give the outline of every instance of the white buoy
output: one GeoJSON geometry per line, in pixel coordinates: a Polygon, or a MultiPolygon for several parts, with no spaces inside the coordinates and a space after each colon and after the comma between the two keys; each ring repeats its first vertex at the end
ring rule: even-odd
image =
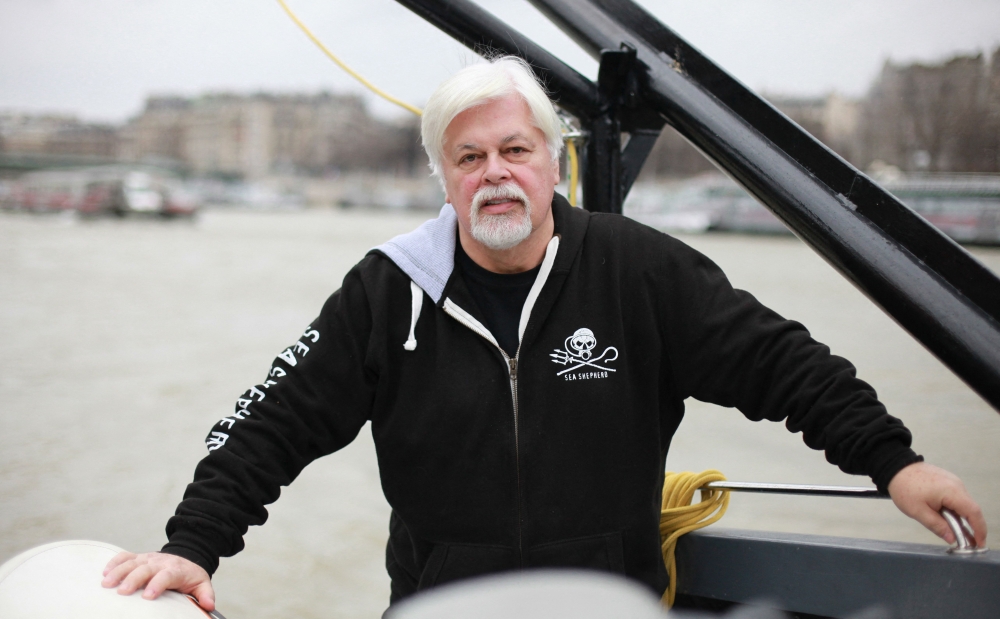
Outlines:
{"type": "Polygon", "coordinates": [[[115,589],[106,589],[101,586],[105,564],[122,549],[110,544],[92,541],[74,540],[46,544],[21,553],[0,566],[0,619],[63,619],[70,617],[77,619],[205,619],[210,616],[188,597],[169,590],[152,602],[141,598],[141,590],[130,596],[118,595],[115,589]]]}

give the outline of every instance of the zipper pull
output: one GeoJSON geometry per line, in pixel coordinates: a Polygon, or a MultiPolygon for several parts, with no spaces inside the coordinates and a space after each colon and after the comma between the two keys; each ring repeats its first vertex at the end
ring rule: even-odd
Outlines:
{"type": "Polygon", "coordinates": [[[510,375],[512,379],[516,379],[517,367],[517,357],[508,359],[510,375]]]}

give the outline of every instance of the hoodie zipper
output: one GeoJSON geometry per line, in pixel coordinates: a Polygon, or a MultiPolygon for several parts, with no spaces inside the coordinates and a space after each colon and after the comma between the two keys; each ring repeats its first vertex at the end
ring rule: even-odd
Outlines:
{"type": "Polygon", "coordinates": [[[523,551],[520,468],[519,447],[519,418],[517,384],[517,374],[519,354],[519,347],[513,359],[501,348],[492,335],[476,321],[470,317],[456,304],[447,298],[442,309],[456,320],[494,345],[503,357],[507,366],[512,397],[514,429],[515,467],[517,485],[516,514],[516,526],[518,550],[519,567],[524,568],[523,551]]]}
{"type": "MultiPolygon", "coordinates": [[[[501,348],[496,340],[485,327],[449,298],[445,298],[442,309],[456,320],[494,345],[500,352],[507,365],[512,397],[514,429],[515,464],[517,497],[516,498],[516,524],[519,566],[524,569],[523,534],[523,519],[519,445],[519,415],[517,383],[518,379],[518,365],[520,349],[520,343],[513,359],[501,348]]],[[[540,270],[525,302],[521,316],[522,321],[531,314],[534,304],[546,282],[553,267],[560,241],[559,235],[554,235],[547,244],[545,255],[542,261],[540,270]]],[[[523,334],[526,324],[522,323],[519,327],[519,339],[523,334]]]]}
{"type": "Polygon", "coordinates": [[[522,536],[521,484],[520,479],[519,436],[519,424],[517,382],[517,373],[519,346],[514,358],[509,358],[507,354],[501,349],[504,357],[508,364],[509,376],[513,407],[515,459],[515,466],[517,485],[517,499],[516,503],[517,511],[517,524],[518,554],[520,568],[524,567],[522,536]]]}

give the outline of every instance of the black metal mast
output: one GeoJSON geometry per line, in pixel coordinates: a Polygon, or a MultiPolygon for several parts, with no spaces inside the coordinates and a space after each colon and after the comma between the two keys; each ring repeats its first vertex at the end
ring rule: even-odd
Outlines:
{"type": "Polygon", "coordinates": [[[536,67],[560,106],[577,116],[588,135],[583,172],[585,207],[595,211],[618,212],[663,123],[667,122],[775,214],[800,237],[891,316],[995,408],[1000,411],[1000,279],[950,239],[700,53],[631,0],[529,0],[600,62],[599,81],[595,85],[546,51],[467,0],[397,0],[474,50],[492,49],[521,56],[536,67]]]}

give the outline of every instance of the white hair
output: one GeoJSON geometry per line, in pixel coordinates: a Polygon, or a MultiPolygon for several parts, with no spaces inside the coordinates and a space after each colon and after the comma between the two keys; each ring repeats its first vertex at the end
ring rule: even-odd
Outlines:
{"type": "Polygon", "coordinates": [[[503,56],[469,66],[461,70],[441,84],[431,95],[424,109],[421,121],[422,144],[429,158],[432,174],[443,181],[441,163],[443,158],[444,136],[446,129],[455,117],[464,111],[513,94],[520,96],[529,107],[536,127],[544,134],[547,147],[554,162],[559,156],[563,145],[560,121],[552,103],[528,63],[516,56],[503,56]]]}

